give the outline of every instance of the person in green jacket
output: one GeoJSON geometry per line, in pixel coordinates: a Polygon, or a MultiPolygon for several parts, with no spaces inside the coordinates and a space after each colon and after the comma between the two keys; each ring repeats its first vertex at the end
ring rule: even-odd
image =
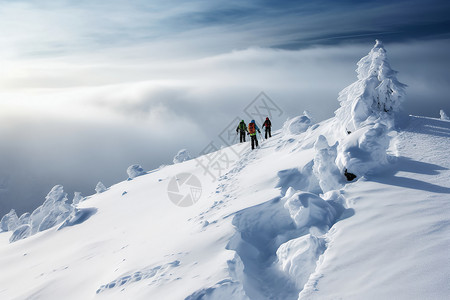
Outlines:
{"type": "Polygon", "coordinates": [[[242,120],[239,124],[236,129],[237,134],[240,133],[240,143],[245,142],[245,133],[249,131],[248,130],[245,122],[242,120]]]}

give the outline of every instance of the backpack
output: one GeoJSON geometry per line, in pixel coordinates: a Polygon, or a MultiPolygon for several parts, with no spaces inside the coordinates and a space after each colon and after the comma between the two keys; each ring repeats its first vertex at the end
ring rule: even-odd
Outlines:
{"type": "Polygon", "coordinates": [[[248,130],[250,134],[254,134],[256,132],[255,127],[255,123],[249,123],[248,130]]]}
{"type": "Polygon", "coordinates": [[[239,127],[240,130],[245,131],[246,130],[246,126],[244,122],[240,122],[239,127]]]}

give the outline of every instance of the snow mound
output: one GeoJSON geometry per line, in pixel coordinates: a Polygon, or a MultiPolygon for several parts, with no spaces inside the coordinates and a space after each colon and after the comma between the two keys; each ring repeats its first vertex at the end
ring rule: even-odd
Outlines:
{"type": "Polygon", "coordinates": [[[440,119],[443,120],[450,120],[450,119],[447,115],[443,109],[441,109],[440,112],[440,119]]]}
{"type": "Polygon", "coordinates": [[[320,186],[324,194],[325,193],[332,190],[338,189],[342,187],[341,180],[342,175],[335,162],[337,155],[337,147],[338,143],[336,142],[333,146],[329,146],[326,138],[321,134],[317,139],[314,145],[315,152],[313,169],[314,175],[318,178],[320,186]]]}
{"type": "Polygon", "coordinates": [[[309,234],[295,239],[290,240],[279,247],[277,251],[278,264],[282,270],[295,280],[295,283],[298,289],[302,289],[308,280],[311,273],[313,273],[316,267],[319,256],[323,254],[326,248],[326,243],[324,239],[309,234]]]}
{"type": "Polygon", "coordinates": [[[103,183],[102,182],[98,182],[98,184],[96,186],[95,190],[97,194],[105,192],[107,189],[103,183]]]}
{"type": "Polygon", "coordinates": [[[146,173],[143,168],[139,165],[137,164],[133,164],[135,165],[132,165],[127,168],[128,180],[130,180],[142,175],[146,174],[146,173]]]}
{"type": "Polygon", "coordinates": [[[313,175],[314,160],[312,160],[308,163],[300,170],[296,168],[278,171],[279,182],[276,186],[281,188],[281,194],[286,195],[289,189],[301,190],[308,191],[316,193],[320,193],[321,189],[317,177],[313,175]]]}
{"type": "Polygon", "coordinates": [[[84,208],[82,209],[74,208],[71,213],[61,225],[58,229],[59,230],[63,229],[61,228],[77,225],[82,223],[85,221],[97,212],[97,208],[84,208]]]}
{"type": "Polygon", "coordinates": [[[188,150],[184,149],[180,149],[182,150],[179,150],[175,157],[173,159],[173,163],[175,164],[179,163],[192,159],[192,158],[188,150]]]}
{"type": "Polygon", "coordinates": [[[313,123],[311,119],[311,118],[306,111],[303,114],[303,115],[292,118],[287,120],[283,125],[282,129],[282,133],[286,135],[297,135],[306,131],[313,123]]]}
{"type": "Polygon", "coordinates": [[[373,122],[376,120],[382,122],[390,128],[394,126],[395,114],[401,110],[401,105],[404,99],[406,86],[398,81],[396,77],[397,72],[391,69],[384,46],[380,41],[376,40],[376,44],[369,53],[358,62],[356,71],[358,75],[358,80],[341,91],[338,98],[341,107],[335,113],[337,119],[339,119],[344,130],[352,132],[360,128],[369,122],[373,122]]]}
{"type": "Polygon", "coordinates": [[[305,227],[315,227],[325,232],[333,225],[337,217],[337,213],[334,207],[317,195],[309,192],[297,192],[286,200],[284,205],[289,211],[291,217],[298,228],[305,227]]]}
{"type": "Polygon", "coordinates": [[[388,135],[388,130],[385,125],[378,123],[377,124],[364,127],[347,136],[341,142],[338,147],[338,153],[336,161],[337,165],[340,170],[345,170],[345,169],[359,177],[378,171],[384,167],[389,163],[387,152],[389,145],[390,138],[388,135]]]}

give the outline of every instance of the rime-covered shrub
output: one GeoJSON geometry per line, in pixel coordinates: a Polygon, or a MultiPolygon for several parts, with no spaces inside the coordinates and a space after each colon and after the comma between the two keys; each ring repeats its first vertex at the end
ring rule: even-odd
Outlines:
{"type": "Polygon", "coordinates": [[[364,126],[368,123],[381,122],[389,128],[393,127],[395,122],[395,114],[401,110],[401,105],[404,99],[406,86],[398,81],[396,77],[397,72],[392,69],[389,63],[385,49],[382,43],[377,40],[375,45],[367,56],[363,57],[357,64],[357,69],[356,69],[358,80],[341,91],[338,98],[341,107],[335,112],[336,116],[344,130],[352,132],[364,126]]]}

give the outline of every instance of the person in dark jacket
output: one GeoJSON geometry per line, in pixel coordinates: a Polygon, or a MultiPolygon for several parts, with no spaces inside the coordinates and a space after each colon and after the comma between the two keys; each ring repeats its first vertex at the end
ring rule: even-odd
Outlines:
{"type": "Polygon", "coordinates": [[[248,130],[245,122],[242,120],[237,127],[236,130],[237,134],[239,131],[240,135],[240,143],[245,142],[245,133],[249,131],[248,130]]]}
{"type": "Polygon", "coordinates": [[[265,139],[267,139],[269,135],[270,138],[271,136],[271,122],[267,116],[266,119],[262,126],[263,127],[265,127],[265,139]]]}

